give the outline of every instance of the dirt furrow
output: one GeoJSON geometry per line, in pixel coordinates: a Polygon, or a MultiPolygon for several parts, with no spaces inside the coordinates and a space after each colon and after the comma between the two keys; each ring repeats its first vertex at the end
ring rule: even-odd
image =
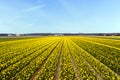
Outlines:
{"type": "Polygon", "coordinates": [[[57,68],[55,74],[54,80],[58,80],[59,78],[60,66],[60,62],[62,54],[63,44],[62,44],[59,57],[58,56],[58,61],[57,68]]]}
{"type": "Polygon", "coordinates": [[[113,71],[111,72],[120,77],[120,75],[114,71],[109,67],[98,59],[96,58],[83,48],[79,45],[78,46],[76,42],[74,42],[77,46],[85,51],[94,59],[98,61],[105,66],[110,70],[113,71]]]}
{"type": "Polygon", "coordinates": [[[103,80],[103,79],[97,72],[90,64],[90,63],[86,61],[82,55],[78,52],[80,55],[80,56],[86,63],[89,67],[90,68],[92,69],[96,76],[99,80],[103,80]]]}
{"type": "Polygon", "coordinates": [[[30,80],[34,80],[34,79],[38,74],[46,63],[46,61],[47,61],[49,57],[58,45],[60,42],[51,50],[51,52],[50,53],[42,63],[38,70],[36,71],[30,79],[30,80]]]}
{"type": "Polygon", "coordinates": [[[70,52],[70,58],[73,66],[75,70],[76,76],[78,80],[82,80],[81,75],[80,77],[79,72],[74,60],[72,54],[68,45],[67,43],[69,54],[70,52]]]}
{"type": "MultiPolygon", "coordinates": [[[[84,57],[81,53],[78,52],[78,50],[77,48],[76,53],[77,51],[80,56],[81,56],[81,57],[87,64],[95,73],[96,77],[100,80],[104,80],[103,79],[100,75],[92,66],[84,57]]],[[[112,70],[104,64],[97,59],[93,56],[90,54],[85,50],[90,56],[97,60],[102,64],[111,70],[115,75],[120,76],[112,70]]],[[[84,49],[79,46],[75,43],[78,47],[84,50],[84,49]]]]}

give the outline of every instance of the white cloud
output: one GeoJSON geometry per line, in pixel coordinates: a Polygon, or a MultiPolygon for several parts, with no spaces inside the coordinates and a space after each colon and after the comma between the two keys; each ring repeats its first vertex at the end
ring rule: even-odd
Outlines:
{"type": "Polygon", "coordinates": [[[78,10],[79,10],[77,6],[73,3],[75,1],[71,0],[58,0],[58,1],[62,6],[74,20],[75,17],[75,19],[79,17],[80,14],[78,10]]]}
{"type": "Polygon", "coordinates": [[[35,11],[33,10],[41,9],[47,6],[45,4],[41,4],[41,5],[34,6],[27,9],[24,11],[26,12],[35,11]]]}
{"type": "MultiPolygon", "coordinates": [[[[29,8],[23,10],[20,15],[18,15],[14,17],[8,21],[9,23],[13,22],[18,19],[22,17],[24,17],[24,16],[27,12],[31,12],[35,10],[38,10],[39,8],[39,10],[47,6],[44,4],[40,4],[42,5],[33,6],[29,8]]],[[[42,13],[41,15],[43,15],[42,13]]]]}

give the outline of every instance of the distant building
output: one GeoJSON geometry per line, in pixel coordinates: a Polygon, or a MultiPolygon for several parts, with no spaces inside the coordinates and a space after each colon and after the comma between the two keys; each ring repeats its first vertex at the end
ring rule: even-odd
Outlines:
{"type": "Polygon", "coordinates": [[[11,36],[16,36],[16,34],[8,34],[9,38],[11,36]]]}
{"type": "Polygon", "coordinates": [[[63,34],[59,33],[55,33],[54,36],[63,36],[63,34]]]}
{"type": "Polygon", "coordinates": [[[16,34],[16,36],[22,36],[20,34],[16,34]]]}

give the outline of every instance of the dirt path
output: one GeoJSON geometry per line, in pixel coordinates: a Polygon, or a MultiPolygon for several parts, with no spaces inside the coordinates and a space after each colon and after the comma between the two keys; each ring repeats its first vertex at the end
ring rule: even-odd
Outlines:
{"type": "MultiPolygon", "coordinates": [[[[86,61],[82,54],[79,52],[77,51],[79,51],[78,48],[75,48],[76,51],[79,55],[85,62],[88,66],[88,67],[92,69],[96,76],[99,80],[103,80],[103,79],[97,72],[90,64],[90,63],[86,61]]],[[[73,45],[75,44],[71,44],[73,45]]],[[[75,45],[77,45],[76,43],[75,45]]],[[[73,46],[73,47],[74,47],[75,46],[73,46]]],[[[70,51],[70,50],[69,49],[69,51],[70,51]]],[[[71,55],[72,57],[72,54],[71,55]]]]}
{"type": "MultiPolygon", "coordinates": [[[[78,43],[74,42],[78,47],[82,49],[86,52],[94,59],[98,61],[103,65],[107,67],[111,72],[119,77],[120,77],[120,75],[114,71],[109,67],[105,64],[101,62],[101,61],[97,59],[87,51],[85,49],[78,45],[76,44],[78,43]]],[[[97,43],[96,42],[96,44],[97,44],[97,43]]]]}
{"type": "Polygon", "coordinates": [[[55,74],[54,80],[58,80],[59,78],[60,66],[60,62],[62,54],[63,44],[62,44],[59,57],[58,56],[58,61],[57,68],[55,74]]]}
{"type": "MultiPolygon", "coordinates": [[[[21,71],[26,67],[28,66],[26,65],[29,65],[31,61],[33,61],[36,57],[37,59],[37,56],[34,58],[29,62],[25,65],[26,66],[22,68],[18,71],[20,72],[21,71]]],[[[49,48],[47,48],[41,52],[38,56],[39,56],[49,48]]],[[[11,79],[17,74],[17,72],[14,76],[9,79],[9,80],[13,80],[11,79]]],[[[53,42],[52,46],[54,44],[53,42]]],[[[50,44],[49,46],[51,46],[50,44]]],[[[40,47],[40,49],[41,49],[41,48],[40,47]]],[[[36,51],[35,50],[35,52],[36,52],[36,51]]]]}
{"type": "Polygon", "coordinates": [[[70,55],[70,57],[73,67],[74,67],[76,76],[78,80],[82,80],[81,75],[80,77],[79,72],[74,60],[72,54],[68,45],[69,44],[67,44],[70,55]]]}
{"type": "MultiPolygon", "coordinates": [[[[75,48],[77,53],[79,54],[79,55],[85,62],[88,66],[88,67],[92,69],[96,76],[99,80],[103,80],[103,79],[97,72],[90,64],[90,63],[86,61],[82,54],[79,52],[77,51],[79,51],[78,48],[75,48]]],[[[74,47],[74,46],[73,45],[73,47],[74,47]]]]}
{"type": "Polygon", "coordinates": [[[33,75],[30,79],[30,80],[34,80],[34,79],[38,74],[46,63],[46,61],[47,61],[49,57],[58,45],[60,42],[52,49],[52,50],[45,60],[44,60],[39,68],[33,75]]]}
{"type": "Polygon", "coordinates": [[[90,63],[85,60],[83,56],[80,55],[81,57],[86,63],[89,67],[90,68],[92,69],[96,76],[99,80],[103,80],[103,79],[97,72],[90,64],[90,63]]]}

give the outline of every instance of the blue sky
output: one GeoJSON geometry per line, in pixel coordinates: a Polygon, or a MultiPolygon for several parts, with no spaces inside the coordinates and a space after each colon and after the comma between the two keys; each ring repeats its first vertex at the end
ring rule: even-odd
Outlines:
{"type": "Polygon", "coordinates": [[[0,0],[0,33],[28,33],[54,32],[60,32],[62,33],[67,32],[65,33],[73,32],[77,32],[75,33],[82,32],[86,33],[105,32],[120,32],[120,0],[0,0]]]}

